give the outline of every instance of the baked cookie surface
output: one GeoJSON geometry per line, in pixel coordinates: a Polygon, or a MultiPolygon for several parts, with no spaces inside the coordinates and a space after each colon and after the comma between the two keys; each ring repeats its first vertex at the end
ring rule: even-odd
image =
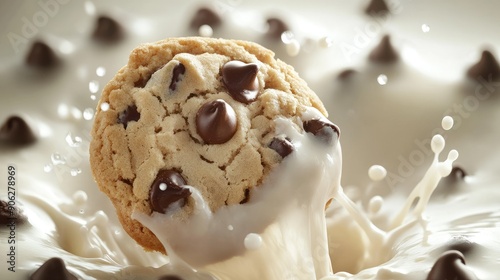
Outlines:
{"type": "Polygon", "coordinates": [[[339,132],[334,125],[323,121],[302,122],[299,118],[307,107],[314,107],[326,116],[326,112],[320,100],[290,66],[274,58],[274,53],[254,43],[231,40],[192,37],[188,38],[173,38],[140,46],[132,51],[128,62],[105,87],[97,109],[90,148],[90,158],[93,175],[100,189],[110,198],[116,209],[121,223],[126,231],[145,248],[165,252],[162,245],[151,231],[130,217],[134,211],[150,214],[154,211],[162,213],[174,212],[181,218],[188,217],[193,208],[193,202],[186,184],[198,190],[213,212],[227,205],[246,203],[252,196],[252,189],[258,187],[266,176],[284,157],[293,152],[293,145],[285,135],[277,135],[274,130],[274,120],[279,117],[292,119],[298,127],[321,137],[330,137],[339,132]]]}

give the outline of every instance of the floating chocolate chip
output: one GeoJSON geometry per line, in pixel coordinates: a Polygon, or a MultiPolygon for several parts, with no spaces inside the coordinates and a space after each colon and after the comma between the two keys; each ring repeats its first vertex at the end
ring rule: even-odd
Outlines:
{"type": "Polygon", "coordinates": [[[124,125],[125,128],[127,128],[128,122],[133,121],[138,121],[140,118],[140,114],[137,109],[136,105],[129,105],[126,110],[120,114],[118,118],[118,122],[124,125]]]}
{"type": "Polygon", "coordinates": [[[388,7],[384,0],[372,0],[366,8],[365,11],[365,13],[373,16],[382,15],[380,14],[388,13],[389,11],[388,7]]]}
{"type": "Polygon", "coordinates": [[[342,71],[337,75],[338,79],[343,80],[347,80],[351,78],[351,77],[357,73],[357,71],[352,69],[347,69],[342,71]]]}
{"type": "Polygon", "coordinates": [[[18,225],[23,224],[27,221],[27,218],[17,206],[13,205],[9,205],[9,203],[5,201],[1,200],[0,201],[0,225],[7,225],[13,222],[18,225]]]}
{"type": "Polygon", "coordinates": [[[189,189],[182,187],[187,184],[185,180],[180,173],[175,170],[168,170],[160,170],[157,175],[151,187],[150,192],[150,203],[152,210],[161,213],[165,213],[168,207],[173,203],[180,201],[180,207],[184,206],[187,198],[191,195],[191,191],[189,189]]]}
{"type": "Polygon", "coordinates": [[[226,142],[232,138],[237,129],[237,120],[235,110],[227,103],[223,99],[218,99],[207,103],[202,106],[197,113],[196,118],[196,126],[197,132],[206,144],[221,144],[226,142]]]}
{"type": "Polygon", "coordinates": [[[40,41],[35,41],[32,45],[30,50],[26,58],[26,63],[31,66],[36,67],[43,68],[47,68],[52,67],[58,64],[58,59],[54,51],[46,44],[40,41]]]}
{"type": "Polygon", "coordinates": [[[370,52],[369,56],[369,60],[374,62],[385,63],[389,63],[397,61],[399,57],[397,53],[393,47],[390,41],[390,37],[386,34],[381,40],[379,44],[370,52]]]}
{"type": "Polygon", "coordinates": [[[171,84],[170,82],[169,88],[171,91],[175,91],[177,83],[178,83],[184,74],[186,70],[185,66],[181,63],[180,63],[174,67],[172,77],[171,84]]]}
{"type": "Polygon", "coordinates": [[[444,253],[438,259],[433,266],[426,279],[429,280],[441,280],[445,279],[462,280],[471,280],[478,279],[474,273],[468,270],[465,264],[465,259],[462,253],[458,251],[452,250],[444,253]]]}
{"type": "Polygon", "coordinates": [[[454,166],[451,171],[449,176],[447,177],[454,179],[464,179],[467,175],[467,174],[464,169],[458,166],[454,166]]]}
{"type": "Polygon", "coordinates": [[[269,148],[273,149],[275,151],[283,158],[284,158],[294,151],[294,147],[293,145],[288,138],[280,138],[274,137],[276,138],[273,138],[269,145],[269,148]]]}
{"type": "Polygon", "coordinates": [[[190,23],[190,27],[197,30],[203,25],[208,25],[212,27],[213,28],[219,26],[221,23],[221,19],[218,15],[217,13],[210,9],[205,7],[204,7],[197,10],[190,23]]]}
{"type": "Polygon", "coordinates": [[[157,280],[183,280],[183,278],[178,277],[180,276],[172,275],[166,275],[161,277],[157,280]]]}
{"type": "Polygon", "coordinates": [[[455,250],[460,252],[464,255],[466,255],[474,250],[478,245],[470,240],[463,236],[456,236],[445,246],[446,250],[455,250]]]}
{"type": "Polygon", "coordinates": [[[223,82],[233,99],[234,99],[242,103],[248,104],[254,101],[257,97],[259,90],[259,83],[257,76],[259,69],[258,65],[254,63],[245,63],[241,61],[234,60],[226,63],[222,69],[222,76],[223,82]]]}
{"type": "Polygon", "coordinates": [[[284,32],[289,30],[289,29],[286,23],[284,23],[281,19],[277,18],[270,18],[266,20],[268,28],[266,34],[269,37],[274,39],[281,40],[281,36],[284,32]]]}
{"type": "Polygon", "coordinates": [[[108,43],[113,42],[120,40],[123,36],[123,29],[119,23],[113,19],[107,16],[99,16],[97,20],[95,28],[92,34],[93,38],[99,41],[108,43]]]}
{"type": "Polygon", "coordinates": [[[47,261],[31,275],[30,280],[77,280],[77,278],[67,270],[65,264],[63,260],[59,258],[52,258],[47,261]]]}
{"type": "Polygon", "coordinates": [[[494,56],[491,52],[485,50],[482,53],[480,60],[475,64],[470,67],[467,72],[467,76],[472,79],[477,79],[480,77],[484,78],[482,79],[499,80],[500,78],[500,67],[498,62],[494,56]]]}
{"type": "Polygon", "coordinates": [[[36,137],[27,123],[21,117],[17,116],[10,116],[6,121],[0,128],[0,141],[10,144],[15,145],[23,145],[30,144],[36,141],[36,137]]]}
{"type": "Polygon", "coordinates": [[[331,122],[318,119],[311,119],[313,120],[303,121],[303,127],[306,132],[311,133],[326,143],[331,144],[339,138],[340,134],[339,128],[331,122]]]}

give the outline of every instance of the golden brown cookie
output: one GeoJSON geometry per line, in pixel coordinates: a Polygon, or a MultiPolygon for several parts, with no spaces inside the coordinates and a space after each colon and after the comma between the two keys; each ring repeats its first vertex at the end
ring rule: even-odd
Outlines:
{"type": "Polygon", "coordinates": [[[191,192],[185,185],[198,189],[213,212],[227,205],[244,203],[252,198],[252,189],[259,186],[267,174],[289,154],[293,152],[293,145],[285,135],[277,135],[274,131],[274,121],[277,117],[292,118],[297,126],[327,140],[339,132],[333,124],[318,120],[301,123],[298,117],[308,107],[314,107],[326,116],[326,112],[320,100],[290,66],[274,58],[274,53],[256,44],[242,41],[193,37],[189,38],[173,38],[140,46],[132,51],[128,62],[104,88],[95,119],[90,150],[90,160],[93,173],[99,187],[113,202],[123,227],[144,248],[165,252],[164,248],[152,232],[130,216],[135,211],[150,214],[154,211],[162,213],[171,212],[179,213],[179,217],[188,217],[193,208],[191,192]]]}

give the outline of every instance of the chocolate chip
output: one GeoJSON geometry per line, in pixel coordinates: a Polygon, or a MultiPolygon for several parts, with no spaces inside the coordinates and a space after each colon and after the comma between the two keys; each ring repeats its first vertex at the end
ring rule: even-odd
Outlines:
{"type": "Polygon", "coordinates": [[[450,250],[455,250],[460,252],[464,255],[466,255],[474,250],[478,245],[470,240],[463,236],[455,236],[445,247],[447,251],[450,250]]]}
{"type": "Polygon", "coordinates": [[[234,60],[226,63],[222,69],[222,76],[223,82],[233,99],[234,99],[242,103],[248,104],[254,101],[257,97],[259,89],[259,83],[257,76],[259,69],[258,65],[254,63],[246,63],[234,60]]]}
{"type": "Polygon", "coordinates": [[[467,174],[464,169],[458,166],[454,166],[451,171],[450,173],[451,174],[447,176],[452,179],[460,179],[460,180],[464,179],[467,175],[467,174]]]}
{"type": "Polygon", "coordinates": [[[500,67],[497,60],[491,52],[486,50],[482,52],[480,60],[475,64],[470,67],[467,72],[467,76],[472,79],[477,79],[480,77],[484,78],[482,79],[500,80],[500,67]]]}
{"type": "Polygon", "coordinates": [[[99,16],[97,20],[95,28],[92,34],[93,38],[99,41],[108,43],[113,42],[120,40],[123,36],[123,30],[121,26],[118,22],[111,18],[107,16],[99,16]]]}
{"type": "Polygon", "coordinates": [[[352,69],[347,69],[342,71],[337,75],[338,79],[343,80],[347,80],[351,78],[351,77],[357,73],[357,71],[352,69]]]}
{"type": "Polygon", "coordinates": [[[197,30],[203,25],[208,25],[212,27],[213,28],[219,26],[221,23],[221,19],[218,15],[217,13],[210,9],[205,7],[204,7],[197,10],[190,23],[190,27],[197,30]]]}
{"type": "Polygon", "coordinates": [[[61,280],[77,280],[77,278],[67,270],[63,260],[59,258],[52,258],[47,261],[31,275],[30,280],[56,280],[54,279],[61,280]]]}
{"type": "Polygon", "coordinates": [[[13,205],[9,205],[9,203],[5,201],[1,200],[0,201],[0,225],[7,225],[13,222],[18,225],[23,224],[27,221],[27,218],[17,206],[13,205]]]}
{"type": "Polygon", "coordinates": [[[127,128],[128,122],[133,121],[138,121],[140,118],[140,114],[137,109],[136,105],[129,105],[126,110],[120,114],[118,118],[118,122],[124,125],[125,128],[127,128]]]}
{"type": "Polygon", "coordinates": [[[462,280],[471,280],[478,279],[474,273],[468,270],[465,264],[465,259],[462,253],[458,251],[451,250],[444,253],[438,259],[433,266],[426,279],[429,280],[441,280],[445,279],[462,280]]]}
{"type": "Polygon", "coordinates": [[[3,142],[14,145],[23,145],[30,144],[36,141],[36,138],[28,124],[21,117],[17,116],[10,116],[6,121],[0,128],[0,140],[3,142]]]}
{"type": "Polygon", "coordinates": [[[326,143],[331,144],[339,138],[340,134],[339,128],[331,122],[318,119],[313,119],[303,122],[303,127],[306,132],[311,133],[326,143]]]}
{"type": "Polygon", "coordinates": [[[269,37],[274,39],[281,40],[281,36],[284,32],[289,30],[289,29],[286,23],[284,23],[281,19],[277,18],[270,18],[266,20],[268,28],[266,34],[269,37]]]}
{"type": "Polygon", "coordinates": [[[388,13],[389,11],[388,7],[384,0],[372,0],[366,8],[365,11],[365,13],[373,16],[382,15],[380,14],[388,13]]]}
{"type": "Polygon", "coordinates": [[[46,44],[40,41],[35,41],[32,45],[30,50],[26,58],[26,63],[31,66],[39,68],[47,68],[52,67],[58,64],[58,59],[54,51],[46,44]]]}
{"type": "Polygon", "coordinates": [[[186,185],[186,181],[178,171],[169,169],[167,170],[160,170],[157,175],[151,187],[150,192],[150,205],[153,211],[165,213],[168,207],[173,203],[180,201],[180,205],[181,207],[185,205],[187,197],[191,196],[191,191],[183,186],[186,185]]]}
{"type": "Polygon", "coordinates": [[[275,151],[283,158],[284,158],[294,151],[294,147],[293,145],[288,138],[280,138],[274,137],[276,138],[273,138],[269,145],[269,148],[273,149],[275,151]]]}
{"type": "Polygon", "coordinates": [[[198,111],[196,117],[196,126],[197,132],[206,144],[221,144],[230,140],[237,130],[237,120],[235,110],[227,103],[221,99],[215,100],[204,104],[198,111]]]}
{"type": "Polygon", "coordinates": [[[369,56],[369,60],[374,62],[385,63],[389,63],[394,62],[398,60],[399,56],[393,47],[390,41],[390,37],[386,34],[381,40],[379,44],[370,52],[369,56]]]}
{"type": "Polygon", "coordinates": [[[175,91],[176,90],[176,86],[184,74],[186,69],[185,66],[181,63],[180,63],[174,67],[172,77],[171,84],[170,82],[169,88],[171,91],[175,91]]]}
{"type": "Polygon", "coordinates": [[[162,276],[157,280],[183,280],[183,278],[178,277],[180,276],[172,275],[164,275],[166,276],[162,276]]]}

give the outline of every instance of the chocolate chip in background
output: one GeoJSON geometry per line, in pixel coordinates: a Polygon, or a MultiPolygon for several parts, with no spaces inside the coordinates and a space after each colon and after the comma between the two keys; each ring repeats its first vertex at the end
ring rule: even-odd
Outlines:
{"type": "Polygon", "coordinates": [[[222,21],[220,17],[216,12],[209,8],[205,7],[201,7],[196,11],[191,20],[190,25],[191,28],[197,30],[203,25],[208,25],[213,28],[217,27],[218,26],[222,23],[222,21]]]}
{"type": "Polygon", "coordinates": [[[241,103],[248,104],[256,100],[259,90],[259,83],[257,76],[259,69],[258,65],[254,63],[245,63],[241,61],[233,60],[233,61],[226,62],[222,68],[222,79],[224,84],[232,98],[241,103]]]}
{"type": "Polygon", "coordinates": [[[390,36],[388,35],[384,35],[379,44],[370,52],[368,59],[373,62],[384,63],[391,63],[396,61],[400,58],[398,54],[392,45],[390,41],[390,36]]]}
{"type": "Polygon", "coordinates": [[[275,151],[283,158],[284,158],[290,154],[294,151],[294,146],[288,138],[282,138],[274,137],[268,146],[275,151]]]}
{"type": "Polygon", "coordinates": [[[118,22],[109,16],[102,15],[97,18],[94,30],[91,36],[96,40],[102,42],[109,43],[116,42],[124,37],[124,33],[123,28],[118,22]]]}
{"type": "Polygon", "coordinates": [[[48,260],[41,266],[30,276],[30,280],[77,280],[78,278],[76,277],[67,270],[64,261],[59,258],[55,257],[48,260]]]}
{"type": "Polygon", "coordinates": [[[0,128],[0,143],[4,143],[12,145],[26,145],[34,143],[37,139],[32,130],[24,119],[18,116],[10,116],[2,125],[0,128]]]}
{"type": "Polygon", "coordinates": [[[180,202],[179,206],[181,207],[185,205],[187,198],[191,195],[191,191],[189,189],[182,187],[187,184],[183,177],[177,170],[169,169],[165,169],[159,171],[156,177],[151,186],[150,193],[150,205],[153,211],[161,213],[165,213],[168,207],[173,203],[180,202]]]}
{"type": "Polygon", "coordinates": [[[470,67],[467,71],[467,75],[470,79],[477,80],[482,78],[488,81],[492,80],[495,81],[500,80],[500,67],[498,62],[494,55],[488,50],[484,50],[479,61],[470,67]]]}
{"type": "Polygon", "coordinates": [[[346,69],[342,71],[337,75],[338,80],[346,81],[350,79],[359,72],[355,71],[357,70],[350,69],[346,69]]]}
{"type": "Polygon", "coordinates": [[[205,144],[223,144],[230,140],[236,132],[238,124],[236,114],[233,108],[228,103],[221,99],[217,99],[201,106],[196,115],[196,129],[198,134],[203,140],[205,144]]]}
{"type": "Polygon", "coordinates": [[[271,17],[266,20],[267,26],[266,36],[277,40],[281,40],[282,33],[283,33],[289,30],[288,26],[284,21],[280,19],[275,17],[271,17]]]}
{"type": "Polygon", "coordinates": [[[160,280],[184,280],[184,279],[176,275],[166,275],[162,276],[159,278],[157,279],[160,280]]]}
{"type": "Polygon", "coordinates": [[[50,68],[55,66],[60,62],[57,56],[50,46],[45,43],[41,41],[35,41],[31,46],[26,57],[26,63],[30,66],[37,68],[50,68]]]}
{"type": "Polygon", "coordinates": [[[137,109],[136,105],[131,105],[127,107],[127,108],[124,112],[120,113],[118,117],[118,123],[119,123],[123,124],[126,129],[128,124],[128,123],[132,121],[138,121],[140,118],[140,114],[137,109]]]}
{"type": "Polygon", "coordinates": [[[20,225],[25,223],[27,222],[27,218],[19,207],[15,205],[14,206],[10,205],[7,201],[1,200],[0,201],[0,225],[7,225],[12,222],[16,222],[16,225],[20,225]]]}
{"type": "Polygon", "coordinates": [[[378,16],[389,12],[389,9],[385,1],[383,0],[371,0],[367,7],[365,9],[365,13],[372,16],[378,16]]]}
{"type": "Polygon", "coordinates": [[[174,67],[173,70],[172,78],[169,88],[171,91],[175,91],[177,86],[177,84],[181,79],[183,75],[184,75],[186,70],[185,66],[181,63],[180,63],[174,67]]]}
{"type": "Polygon", "coordinates": [[[451,171],[450,174],[446,177],[455,180],[463,180],[467,175],[466,171],[461,167],[459,166],[453,166],[451,171]]]}
{"type": "Polygon", "coordinates": [[[466,256],[476,250],[479,246],[478,244],[474,242],[469,240],[467,237],[459,235],[460,236],[455,236],[443,247],[445,247],[445,251],[454,250],[461,252],[464,256],[466,256]]]}
{"type": "Polygon", "coordinates": [[[462,280],[473,280],[478,279],[474,273],[467,268],[463,254],[460,252],[455,250],[451,250],[443,253],[436,261],[430,271],[426,279],[429,280],[441,280],[445,279],[462,280]]]}
{"type": "Polygon", "coordinates": [[[305,132],[311,133],[324,142],[330,145],[337,141],[340,135],[340,131],[338,127],[331,122],[319,119],[311,119],[303,122],[303,127],[305,132]]]}

